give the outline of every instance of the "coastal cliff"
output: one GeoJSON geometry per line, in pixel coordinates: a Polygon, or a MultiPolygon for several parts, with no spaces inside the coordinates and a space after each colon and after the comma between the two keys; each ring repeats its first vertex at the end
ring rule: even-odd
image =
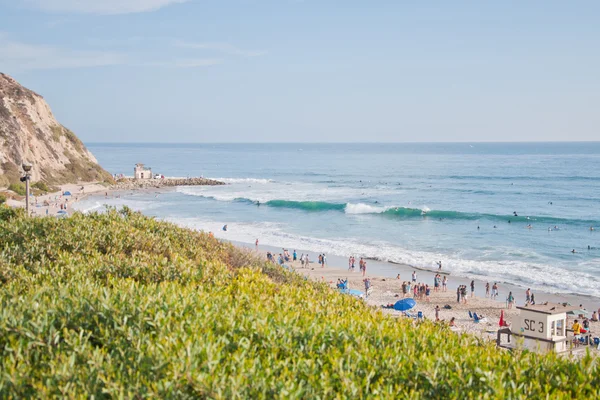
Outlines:
{"type": "Polygon", "coordinates": [[[8,75],[0,73],[0,188],[6,187],[10,184],[18,182],[21,175],[21,164],[25,161],[33,163],[31,180],[35,182],[39,181],[52,185],[83,182],[102,181],[112,182],[112,176],[99,166],[96,159],[73,132],[62,125],[55,119],[49,106],[42,96],[24,87],[8,75]]]}

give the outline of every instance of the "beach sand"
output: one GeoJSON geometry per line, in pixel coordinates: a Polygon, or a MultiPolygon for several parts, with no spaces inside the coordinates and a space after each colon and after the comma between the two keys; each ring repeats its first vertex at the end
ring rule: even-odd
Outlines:
{"type": "MultiPolygon", "coordinates": [[[[441,323],[448,323],[451,318],[455,318],[455,332],[474,335],[485,340],[496,341],[501,311],[504,311],[504,319],[510,324],[517,319],[520,312],[515,306],[524,306],[524,299],[520,299],[525,289],[510,287],[500,283],[500,293],[497,300],[485,297],[484,282],[476,281],[476,290],[472,298],[469,279],[450,276],[447,292],[433,291],[433,279],[436,273],[417,270],[418,283],[422,282],[430,285],[431,291],[429,300],[417,300],[416,306],[408,312],[416,315],[420,310],[426,319],[435,321],[435,307],[440,306],[439,317],[441,323]],[[467,304],[457,303],[456,289],[460,285],[467,285],[467,304]],[[509,310],[505,300],[508,290],[518,289],[515,295],[517,302],[509,310]],[[476,323],[468,316],[470,311],[486,318],[485,322],[476,323]],[[444,309],[444,305],[449,305],[452,309],[444,309]]],[[[343,259],[339,257],[328,257],[328,264],[322,268],[316,261],[316,256],[311,252],[311,266],[304,269],[299,261],[286,262],[294,271],[313,280],[327,283],[330,287],[335,289],[338,279],[348,279],[348,289],[356,289],[364,293],[365,289],[363,279],[367,277],[371,280],[372,290],[365,302],[384,313],[397,317],[406,318],[401,311],[381,307],[393,303],[403,298],[401,282],[410,280],[413,269],[407,266],[369,261],[365,277],[358,269],[358,258],[354,272],[348,270],[347,263],[342,264],[343,259]],[[393,272],[401,274],[401,280],[389,275],[393,272]],[[379,268],[368,268],[378,263],[379,268]]],[[[568,300],[574,305],[579,301],[593,305],[590,299],[573,296],[561,296],[536,292],[537,304],[544,301],[557,302],[568,300]]],[[[266,250],[278,255],[282,250],[266,246],[259,246],[255,251],[266,257],[266,250]]],[[[590,322],[590,332],[592,336],[600,336],[600,322],[590,322]]],[[[570,328],[575,318],[568,315],[567,326],[570,328]]],[[[239,246],[247,248],[253,247],[247,244],[235,243],[239,246]]],[[[594,308],[587,307],[590,317],[594,308]]],[[[298,250],[298,259],[303,252],[298,250]]],[[[595,347],[588,347],[596,352],[595,347]]]]}

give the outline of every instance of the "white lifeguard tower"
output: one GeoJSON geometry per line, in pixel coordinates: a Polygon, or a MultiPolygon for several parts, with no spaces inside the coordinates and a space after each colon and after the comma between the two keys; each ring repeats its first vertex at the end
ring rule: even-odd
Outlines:
{"type": "Polygon", "coordinates": [[[152,179],[153,177],[152,171],[150,167],[145,167],[145,165],[141,163],[137,163],[134,168],[134,179],[139,180],[148,179],[152,179]]]}
{"type": "Polygon", "coordinates": [[[569,350],[567,334],[567,312],[578,309],[577,307],[567,306],[562,304],[550,303],[537,305],[521,306],[516,307],[520,312],[519,316],[510,328],[506,328],[498,330],[498,337],[497,342],[498,346],[511,349],[517,348],[543,352],[552,351],[559,353],[569,350]],[[508,335],[508,343],[502,343],[501,338],[502,334],[508,335]],[[511,336],[518,338],[511,343],[511,336]]]}

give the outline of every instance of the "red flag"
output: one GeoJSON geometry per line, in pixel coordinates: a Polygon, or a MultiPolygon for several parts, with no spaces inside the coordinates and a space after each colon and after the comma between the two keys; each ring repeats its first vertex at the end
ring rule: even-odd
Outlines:
{"type": "Polygon", "coordinates": [[[501,326],[501,327],[505,325],[504,316],[504,312],[505,311],[501,310],[500,320],[499,322],[499,326],[501,326]]]}

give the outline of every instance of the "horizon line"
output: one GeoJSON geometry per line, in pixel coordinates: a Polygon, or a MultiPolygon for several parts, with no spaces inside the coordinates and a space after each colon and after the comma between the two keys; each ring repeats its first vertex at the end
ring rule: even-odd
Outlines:
{"type": "Polygon", "coordinates": [[[210,141],[202,142],[152,142],[136,141],[128,142],[124,141],[120,142],[114,142],[90,141],[85,144],[174,144],[180,144],[184,145],[195,144],[205,144],[209,145],[220,144],[272,144],[357,144],[547,144],[600,143],[600,140],[557,140],[555,141],[433,141],[429,142],[409,141],[394,141],[368,142],[361,142],[357,141],[353,142],[333,141],[329,142],[325,141],[321,142],[293,142],[271,141],[264,141],[246,142],[242,141],[236,142],[214,142],[210,141]]]}

